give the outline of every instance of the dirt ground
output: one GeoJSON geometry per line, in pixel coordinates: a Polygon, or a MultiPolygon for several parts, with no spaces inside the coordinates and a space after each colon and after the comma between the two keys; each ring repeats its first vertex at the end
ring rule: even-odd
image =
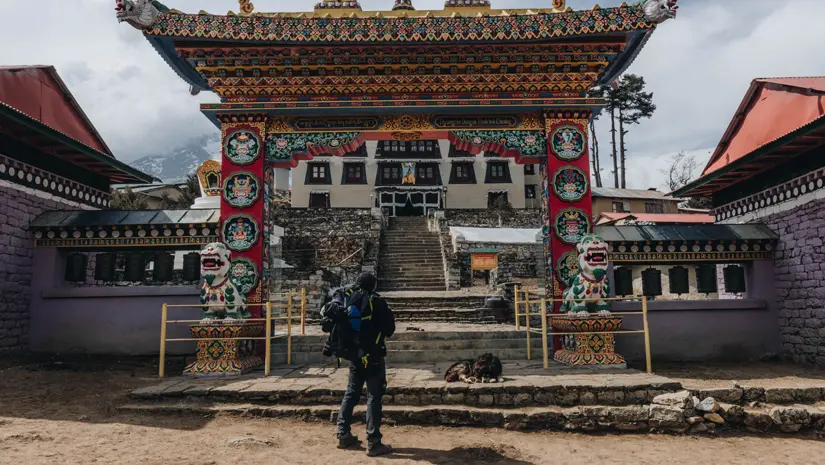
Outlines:
{"type": "MultiPolygon", "coordinates": [[[[126,401],[128,390],[156,383],[153,367],[143,364],[121,363],[29,363],[0,366],[0,464],[238,464],[253,460],[259,463],[288,464],[364,464],[377,463],[410,464],[582,464],[595,462],[617,464],[679,464],[712,463],[737,464],[821,464],[825,455],[825,442],[812,437],[754,437],[722,436],[717,438],[652,435],[588,435],[557,433],[519,433],[494,429],[387,427],[384,431],[386,441],[397,449],[391,458],[368,459],[360,451],[340,451],[334,448],[332,424],[230,417],[207,418],[197,417],[129,415],[118,412],[118,405],[126,401]]],[[[355,432],[363,436],[363,426],[356,426],[355,432]]]]}

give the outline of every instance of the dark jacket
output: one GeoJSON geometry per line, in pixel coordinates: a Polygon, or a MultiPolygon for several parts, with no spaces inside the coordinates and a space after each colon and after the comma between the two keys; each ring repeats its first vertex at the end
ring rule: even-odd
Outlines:
{"type": "MultiPolygon", "coordinates": [[[[367,338],[371,343],[374,339],[375,343],[366,344],[369,354],[373,357],[385,357],[387,353],[385,340],[395,333],[396,327],[393,313],[385,299],[375,292],[370,292],[372,299],[372,318],[371,333],[367,338]]],[[[359,286],[353,285],[335,290],[331,302],[326,305],[322,311],[322,328],[325,332],[329,332],[330,336],[325,344],[324,353],[328,354],[333,352],[339,338],[347,338],[345,331],[348,326],[346,319],[345,297],[348,290],[360,290],[359,286]]]]}

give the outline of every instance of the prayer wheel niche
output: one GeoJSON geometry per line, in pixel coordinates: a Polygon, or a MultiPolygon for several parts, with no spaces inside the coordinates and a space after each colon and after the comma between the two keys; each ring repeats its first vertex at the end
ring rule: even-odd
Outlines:
{"type": "Polygon", "coordinates": [[[85,254],[77,253],[68,254],[64,279],[69,282],[84,282],[86,279],[86,271],[88,263],[88,259],[85,254]]]}

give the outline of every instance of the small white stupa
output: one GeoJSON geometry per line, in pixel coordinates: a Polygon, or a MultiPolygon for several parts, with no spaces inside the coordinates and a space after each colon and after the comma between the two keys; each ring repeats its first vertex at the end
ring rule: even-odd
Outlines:
{"type": "Polygon", "coordinates": [[[222,184],[221,163],[215,159],[211,159],[206,161],[198,167],[197,171],[201,192],[201,196],[197,198],[191,208],[194,209],[220,209],[220,204],[222,184]]]}

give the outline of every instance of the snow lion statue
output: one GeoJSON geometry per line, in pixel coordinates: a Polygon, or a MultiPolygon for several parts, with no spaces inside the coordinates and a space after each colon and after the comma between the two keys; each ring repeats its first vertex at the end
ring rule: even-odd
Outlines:
{"type": "Polygon", "coordinates": [[[586,317],[590,315],[588,308],[594,309],[599,316],[606,317],[610,315],[610,305],[601,298],[609,297],[610,287],[606,276],[608,264],[608,250],[607,245],[596,233],[583,236],[577,246],[577,250],[579,266],[578,272],[574,275],[563,295],[562,311],[582,317],[586,317]]]}
{"type": "Polygon", "coordinates": [[[251,316],[247,308],[245,295],[240,291],[239,286],[235,285],[230,277],[230,251],[223,243],[209,243],[201,252],[201,276],[203,280],[200,295],[202,304],[217,305],[223,305],[223,307],[204,307],[204,312],[202,316],[203,321],[210,321],[222,317],[228,320],[245,319],[251,316]]]}

